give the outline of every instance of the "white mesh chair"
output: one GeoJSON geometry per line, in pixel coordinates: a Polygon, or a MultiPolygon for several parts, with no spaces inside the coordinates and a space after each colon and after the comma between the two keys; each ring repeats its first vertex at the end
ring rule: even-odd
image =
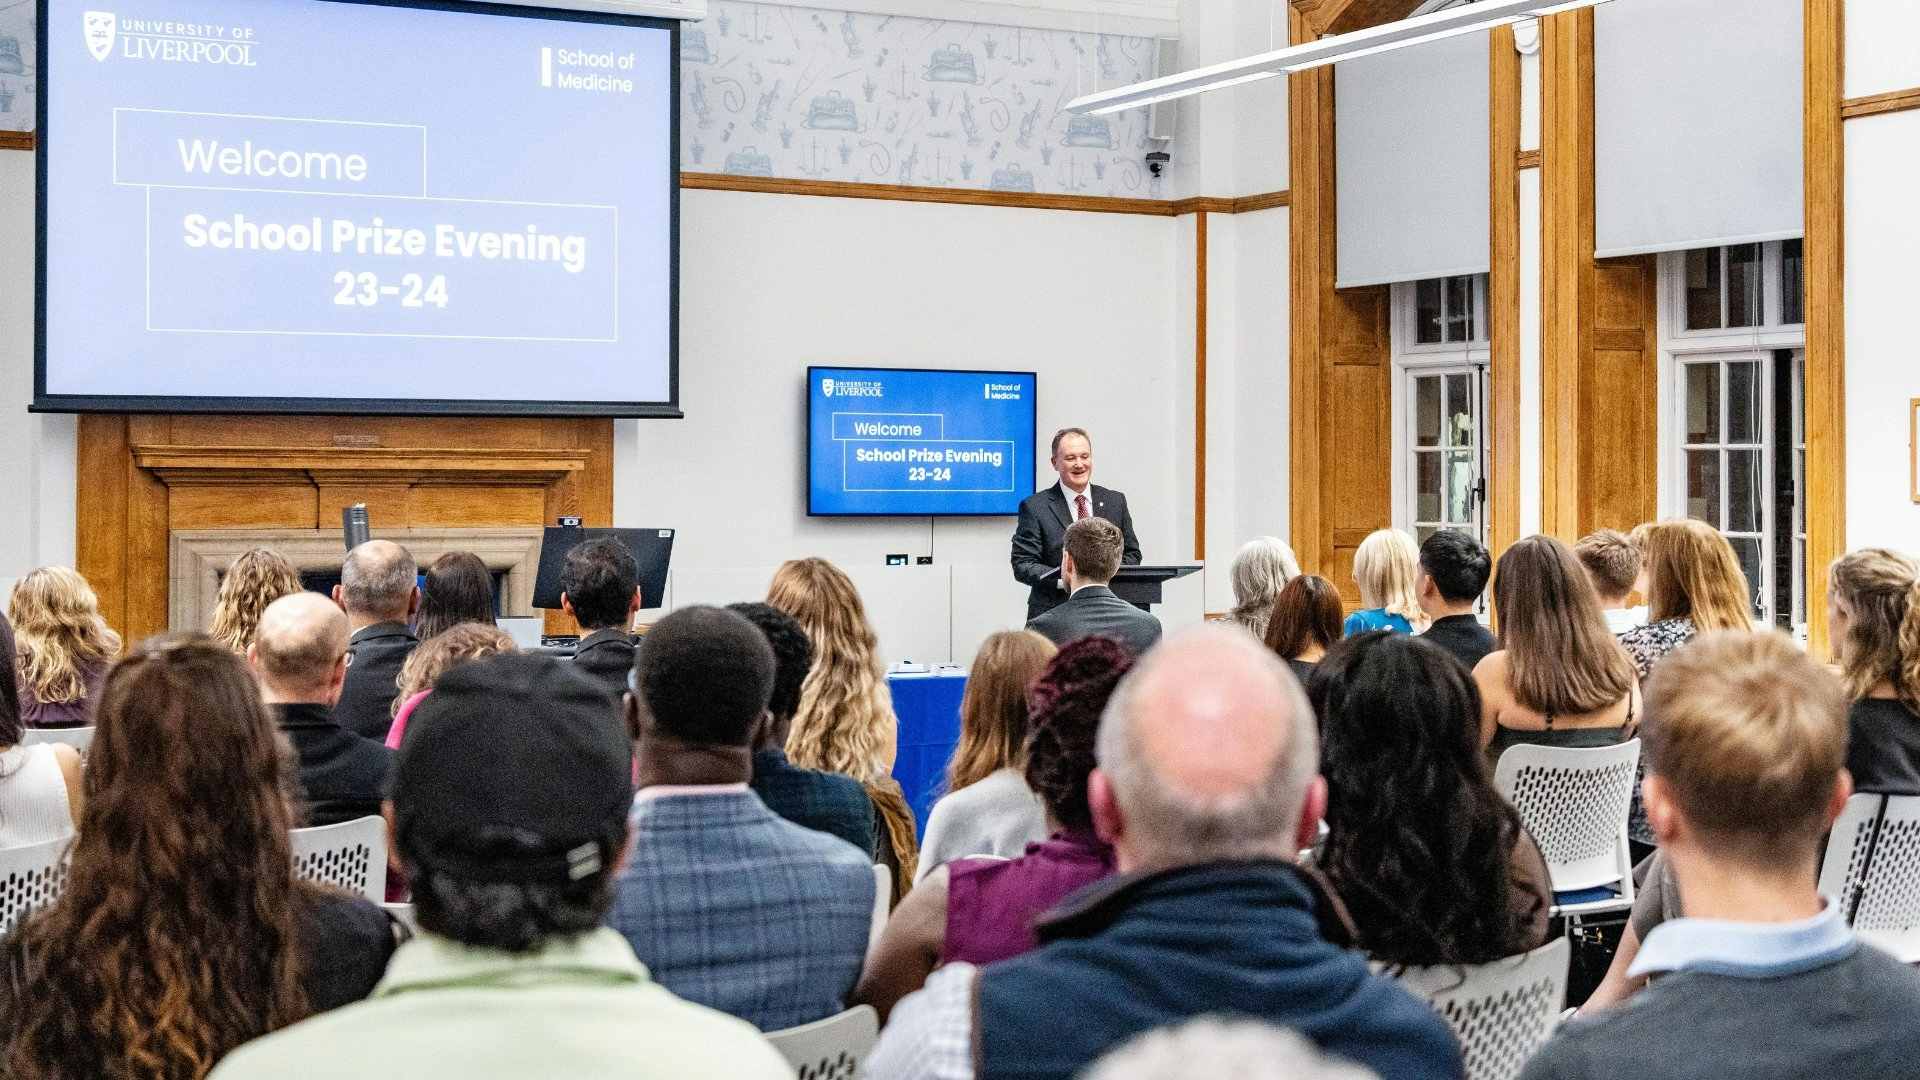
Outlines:
{"type": "Polygon", "coordinates": [[[74,747],[84,759],[88,752],[95,733],[94,726],[67,728],[30,728],[23,730],[21,745],[52,744],[64,744],[74,747]]]}
{"type": "Polygon", "coordinates": [[[384,902],[387,870],[387,839],[384,819],[378,816],[368,816],[340,824],[292,830],[291,838],[295,876],[303,879],[333,885],[377,903],[384,902]]]}
{"type": "Polygon", "coordinates": [[[1837,861],[1833,850],[1841,844],[1841,828],[1848,827],[1857,849],[1863,819],[1873,823],[1864,857],[1854,850],[1846,856],[1847,871],[1842,890],[1828,893],[1839,898],[1858,937],[1908,963],[1920,962],[1920,796],[1867,796],[1883,802],[1878,808],[1862,806],[1856,815],[1856,804],[1862,803],[1863,796],[1853,797],[1834,828],[1821,881],[1822,892],[1828,892],[1829,874],[1837,861]]]}
{"type": "Polygon", "coordinates": [[[37,844],[0,849],[0,938],[8,935],[31,913],[48,905],[59,896],[66,883],[68,871],[68,856],[72,840],[70,836],[37,844]]]}
{"type": "Polygon", "coordinates": [[[871,1006],[860,1005],[819,1021],[767,1034],[767,1038],[795,1070],[796,1080],[855,1080],[861,1065],[877,1041],[879,1027],[877,1013],[871,1006]]]}
{"type": "Polygon", "coordinates": [[[875,896],[870,922],[870,934],[867,954],[870,960],[875,953],[889,917],[892,895],[892,873],[885,864],[874,864],[873,869],[876,887],[875,896]]]}
{"type": "Polygon", "coordinates": [[[1525,826],[1544,854],[1556,896],[1552,915],[1572,918],[1632,908],[1634,890],[1627,826],[1641,744],[1637,739],[1612,746],[1593,748],[1563,748],[1524,744],[1511,747],[1500,757],[1495,774],[1495,786],[1517,809],[1525,826]],[[1563,895],[1599,891],[1593,898],[1563,895]]]}
{"type": "Polygon", "coordinates": [[[410,903],[394,903],[382,902],[381,907],[391,916],[411,933],[417,935],[419,931],[414,905],[410,903]]]}
{"type": "Polygon", "coordinates": [[[1819,879],[1819,891],[1836,902],[1849,921],[1858,903],[1887,796],[1856,792],[1848,801],[1830,831],[1819,879]]]}
{"type": "Polygon", "coordinates": [[[1398,976],[1403,986],[1429,1003],[1448,1023],[1463,1047],[1467,1080],[1512,1080],[1556,1028],[1566,995],[1570,950],[1568,939],[1561,937],[1531,952],[1474,967],[1440,967],[1411,969],[1398,976]]]}

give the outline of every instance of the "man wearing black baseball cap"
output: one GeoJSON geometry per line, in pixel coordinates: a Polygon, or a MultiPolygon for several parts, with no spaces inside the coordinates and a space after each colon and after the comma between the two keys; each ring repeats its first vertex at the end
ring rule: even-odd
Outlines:
{"type": "Polygon", "coordinates": [[[219,1077],[444,1077],[611,1076],[659,1078],[705,1075],[780,1080],[792,1072],[760,1035],[745,1023],[679,999],[653,981],[620,934],[601,927],[628,844],[627,816],[632,797],[630,747],[600,688],[560,659],[508,654],[463,665],[444,676],[414,714],[391,780],[398,849],[412,881],[421,936],[402,946],[370,1000],[305,1022],[241,1048],[219,1066],[219,1077]]]}

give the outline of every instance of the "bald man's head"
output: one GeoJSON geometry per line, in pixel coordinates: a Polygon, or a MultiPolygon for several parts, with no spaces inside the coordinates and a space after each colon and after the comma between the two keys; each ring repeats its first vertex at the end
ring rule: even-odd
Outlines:
{"type": "Polygon", "coordinates": [[[277,599],[262,612],[254,644],[248,654],[270,701],[278,703],[333,703],[344,675],[344,659],[348,642],[348,620],[338,607],[319,594],[303,591],[277,599]]]}
{"type": "Polygon", "coordinates": [[[417,564],[410,552],[403,546],[388,540],[371,540],[354,547],[343,562],[341,582],[333,597],[346,611],[356,626],[385,621],[405,622],[411,617],[418,604],[417,564]]]}
{"type": "Polygon", "coordinates": [[[1318,736],[1311,709],[1295,678],[1272,652],[1238,628],[1216,625],[1185,630],[1150,652],[1117,689],[1103,716],[1097,750],[1099,769],[1091,795],[1101,833],[1115,844],[1125,870],[1149,869],[1233,859],[1294,857],[1317,827],[1324,804],[1324,786],[1318,779],[1318,736]]]}

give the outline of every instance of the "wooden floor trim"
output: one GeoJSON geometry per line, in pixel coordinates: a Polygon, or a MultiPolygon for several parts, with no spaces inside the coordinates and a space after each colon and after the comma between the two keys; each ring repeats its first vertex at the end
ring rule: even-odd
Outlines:
{"type": "Polygon", "coordinates": [[[1849,99],[1842,102],[1841,115],[1844,120],[1915,110],[1920,110],[1920,86],[1849,99]]]}
{"type": "Polygon", "coordinates": [[[1196,197],[1174,200],[999,191],[739,176],[725,174],[685,172],[680,175],[683,189],[896,201],[1170,217],[1199,213],[1238,214],[1290,205],[1290,191],[1278,191],[1240,197],[1196,197]]]}

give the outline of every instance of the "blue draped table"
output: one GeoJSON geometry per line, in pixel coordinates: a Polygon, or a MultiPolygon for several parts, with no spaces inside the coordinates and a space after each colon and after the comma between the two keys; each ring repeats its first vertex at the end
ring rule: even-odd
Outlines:
{"type": "Polygon", "coordinates": [[[964,669],[921,673],[901,673],[887,676],[897,721],[897,755],[892,775],[900,784],[915,817],[918,835],[923,836],[932,805],[943,794],[946,769],[958,742],[960,731],[960,707],[968,677],[964,669]]]}

